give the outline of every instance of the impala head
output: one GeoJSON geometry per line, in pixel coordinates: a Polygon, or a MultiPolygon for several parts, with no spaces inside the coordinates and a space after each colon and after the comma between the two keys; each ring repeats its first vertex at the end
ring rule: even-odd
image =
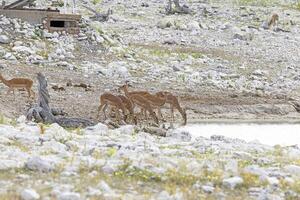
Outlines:
{"type": "Polygon", "coordinates": [[[119,93],[122,89],[123,91],[129,88],[130,87],[132,87],[132,85],[127,82],[129,81],[126,81],[124,85],[120,86],[118,89],[119,93]]]}
{"type": "Polygon", "coordinates": [[[119,92],[123,90],[123,91],[128,88],[127,85],[123,85],[119,87],[118,90],[119,92]]]}
{"type": "Polygon", "coordinates": [[[279,18],[278,14],[274,13],[272,16],[272,19],[275,21],[279,20],[279,18]]]}

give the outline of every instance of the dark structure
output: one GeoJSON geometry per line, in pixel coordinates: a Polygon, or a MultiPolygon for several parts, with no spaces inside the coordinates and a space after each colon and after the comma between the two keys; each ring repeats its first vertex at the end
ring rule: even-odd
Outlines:
{"type": "Polygon", "coordinates": [[[62,32],[64,31],[71,34],[78,34],[80,30],[78,24],[81,19],[81,15],[73,14],[61,14],[59,10],[45,9],[22,8],[31,4],[35,1],[33,0],[19,0],[11,4],[7,5],[3,2],[0,10],[0,14],[10,18],[18,18],[26,21],[31,24],[41,24],[50,32],[62,32]]]}

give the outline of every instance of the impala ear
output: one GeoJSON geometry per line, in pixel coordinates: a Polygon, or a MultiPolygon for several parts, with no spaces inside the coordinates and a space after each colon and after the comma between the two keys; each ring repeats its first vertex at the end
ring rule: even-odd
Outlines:
{"type": "Polygon", "coordinates": [[[126,80],[125,83],[125,85],[129,86],[127,87],[132,87],[132,84],[131,86],[130,81],[126,80]]]}

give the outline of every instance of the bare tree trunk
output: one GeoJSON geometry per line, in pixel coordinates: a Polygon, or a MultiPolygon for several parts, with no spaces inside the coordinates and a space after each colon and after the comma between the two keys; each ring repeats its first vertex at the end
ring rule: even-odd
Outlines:
{"type": "Polygon", "coordinates": [[[47,88],[47,83],[46,79],[44,75],[40,73],[37,74],[38,84],[38,104],[35,106],[29,109],[26,116],[28,120],[32,120],[33,119],[37,122],[49,123],[49,124],[53,123],[57,123],[63,127],[69,128],[73,128],[91,126],[96,124],[88,120],[79,118],[56,118],[53,114],[53,112],[58,112],[58,113],[62,112],[58,109],[51,109],[49,105],[50,96],[48,91],[47,88]]]}
{"type": "Polygon", "coordinates": [[[174,13],[183,14],[191,14],[192,12],[190,8],[186,5],[181,6],[179,2],[179,0],[169,0],[168,3],[167,7],[166,8],[166,13],[169,14],[176,14],[174,13]],[[173,8],[172,9],[172,5],[174,2],[175,7],[173,8]]]}
{"type": "Polygon", "coordinates": [[[179,0],[173,0],[174,3],[176,8],[180,8],[179,0]]]}
{"type": "Polygon", "coordinates": [[[94,13],[94,14],[95,15],[90,18],[96,21],[104,22],[108,20],[110,15],[114,12],[111,9],[107,9],[109,10],[105,13],[104,14],[102,13],[97,12],[96,10],[85,5],[81,5],[84,7],[94,13]]]}
{"type": "Polygon", "coordinates": [[[56,120],[50,109],[49,105],[49,101],[50,97],[47,88],[47,82],[43,74],[39,73],[37,74],[38,84],[38,105],[30,109],[29,110],[27,113],[27,119],[30,120],[35,119],[35,121],[39,122],[50,123],[54,123],[57,121],[56,120]]]}

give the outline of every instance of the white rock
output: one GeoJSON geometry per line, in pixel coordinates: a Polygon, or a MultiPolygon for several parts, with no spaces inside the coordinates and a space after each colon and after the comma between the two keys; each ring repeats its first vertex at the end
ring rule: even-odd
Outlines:
{"type": "Polygon", "coordinates": [[[96,38],[96,42],[101,44],[105,41],[104,38],[99,35],[97,35],[96,38]]]}
{"type": "Polygon", "coordinates": [[[133,134],[135,130],[134,131],[134,126],[132,125],[124,125],[126,126],[121,126],[121,127],[117,129],[120,133],[120,134],[124,134],[131,135],[133,134]]]}
{"type": "Polygon", "coordinates": [[[109,129],[108,128],[105,124],[99,123],[94,126],[88,127],[85,129],[85,133],[88,134],[103,135],[107,134],[109,129]]]}
{"type": "Polygon", "coordinates": [[[225,22],[227,23],[222,24],[220,27],[221,30],[225,30],[230,28],[231,26],[229,22],[225,22]]]}
{"type": "Polygon", "coordinates": [[[26,121],[26,116],[22,115],[19,117],[18,116],[17,123],[25,123],[26,121]]]}
{"type": "Polygon", "coordinates": [[[250,165],[244,168],[244,172],[249,173],[260,176],[260,177],[264,179],[267,178],[267,172],[262,168],[256,165],[250,165]]]}
{"type": "Polygon", "coordinates": [[[43,143],[42,149],[47,153],[51,152],[52,153],[66,153],[67,147],[66,145],[56,141],[50,140],[52,141],[47,141],[43,143]]]}
{"type": "Polygon", "coordinates": [[[191,21],[190,24],[189,22],[187,26],[188,30],[193,31],[200,30],[200,27],[198,22],[196,21],[191,21]]]}
{"type": "Polygon", "coordinates": [[[128,64],[125,62],[113,62],[109,64],[108,67],[107,75],[111,77],[115,77],[114,76],[125,79],[126,81],[130,76],[130,74],[127,68],[128,68],[128,64]]]}
{"type": "Polygon", "coordinates": [[[279,180],[275,177],[268,177],[267,180],[268,181],[270,185],[277,186],[279,185],[279,180]]]}
{"type": "Polygon", "coordinates": [[[9,40],[8,36],[4,35],[0,35],[0,43],[5,44],[11,43],[10,42],[10,38],[9,40]]]}
{"type": "Polygon", "coordinates": [[[9,60],[17,60],[16,57],[11,53],[10,52],[6,53],[3,57],[4,59],[9,60]]]}
{"type": "Polygon", "coordinates": [[[226,162],[225,166],[225,170],[226,172],[230,172],[234,174],[236,174],[238,171],[238,161],[236,160],[230,160],[226,162]]]}
{"type": "Polygon", "coordinates": [[[80,200],[80,195],[79,193],[69,192],[64,192],[60,194],[59,193],[57,200],[80,200]]]}
{"type": "Polygon", "coordinates": [[[35,190],[31,189],[24,189],[21,193],[20,195],[22,200],[36,200],[40,198],[40,196],[35,190]]]}
{"type": "Polygon", "coordinates": [[[264,76],[269,74],[268,71],[258,69],[258,70],[253,71],[252,74],[258,76],[264,76]]]}
{"type": "Polygon", "coordinates": [[[104,181],[103,180],[99,182],[101,183],[98,184],[99,189],[103,192],[105,193],[109,193],[113,192],[109,185],[104,181]]]}
{"type": "Polygon", "coordinates": [[[300,176],[300,166],[294,165],[288,165],[284,167],[284,170],[287,172],[291,173],[291,174],[296,176],[300,176]]]}
{"type": "Polygon", "coordinates": [[[228,178],[223,180],[223,185],[228,188],[233,189],[237,187],[235,186],[241,185],[243,183],[243,179],[240,177],[231,177],[233,178],[228,178]]]}
{"type": "Polygon", "coordinates": [[[176,139],[180,141],[187,142],[191,141],[191,137],[192,138],[190,133],[186,131],[178,129],[174,129],[176,130],[170,130],[166,133],[166,137],[168,137],[176,139]]]}
{"type": "Polygon", "coordinates": [[[285,177],[284,180],[285,182],[291,185],[293,185],[295,183],[294,179],[293,179],[289,177],[285,177]]]}
{"type": "Polygon", "coordinates": [[[67,131],[62,127],[55,123],[53,124],[51,124],[49,128],[46,128],[44,135],[44,137],[49,137],[51,139],[55,139],[56,141],[63,142],[67,141],[74,137],[75,137],[75,135],[67,131]]]}
{"type": "Polygon", "coordinates": [[[5,171],[3,170],[19,169],[23,167],[24,167],[24,161],[15,159],[5,159],[1,158],[0,163],[0,170],[1,170],[5,171]]]}
{"type": "Polygon", "coordinates": [[[14,44],[14,46],[22,46],[23,42],[21,41],[15,41],[14,44]]]}
{"type": "Polygon", "coordinates": [[[205,185],[201,187],[204,192],[206,193],[210,193],[214,192],[214,190],[215,188],[211,186],[210,186],[205,185]]]}
{"type": "Polygon", "coordinates": [[[165,19],[162,19],[158,22],[157,27],[162,29],[169,28],[175,25],[174,24],[174,23],[172,19],[168,18],[163,18],[165,19]]]}
{"type": "Polygon", "coordinates": [[[157,195],[155,199],[160,200],[170,200],[171,198],[171,196],[167,191],[163,191],[161,192],[157,195]]]}
{"type": "Polygon", "coordinates": [[[102,171],[105,173],[111,174],[118,170],[118,166],[115,165],[110,162],[107,163],[102,167],[102,171]]]}
{"type": "Polygon", "coordinates": [[[266,30],[269,29],[268,21],[263,21],[263,22],[260,27],[266,30]]]}
{"type": "Polygon", "coordinates": [[[294,160],[299,159],[300,159],[300,150],[298,149],[297,149],[291,148],[293,149],[289,149],[287,153],[288,157],[292,159],[296,159],[294,160]]]}
{"type": "Polygon", "coordinates": [[[234,39],[242,40],[247,41],[253,40],[253,34],[239,31],[239,32],[234,33],[233,38],[234,39]]]}
{"type": "Polygon", "coordinates": [[[25,166],[29,169],[34,171],[45,172],[49,172],[54,170],[54,165],[48,161],[40,158],[41,157],[34,157],[30,158],[26,163],[25,166]]]}
{"type": "Polygon", "coordinates": [[[102,195],[102,192],[100,190],[90,187],[88,189],[88,196],[98,196],[102,195]]]}
{"type": "Polygon", "coordinates": [[[24,54],[29,55],[35,54],[35,51],[30,48],[23,46],[16,46],[12,48],[13,51],[24,54]]]}

